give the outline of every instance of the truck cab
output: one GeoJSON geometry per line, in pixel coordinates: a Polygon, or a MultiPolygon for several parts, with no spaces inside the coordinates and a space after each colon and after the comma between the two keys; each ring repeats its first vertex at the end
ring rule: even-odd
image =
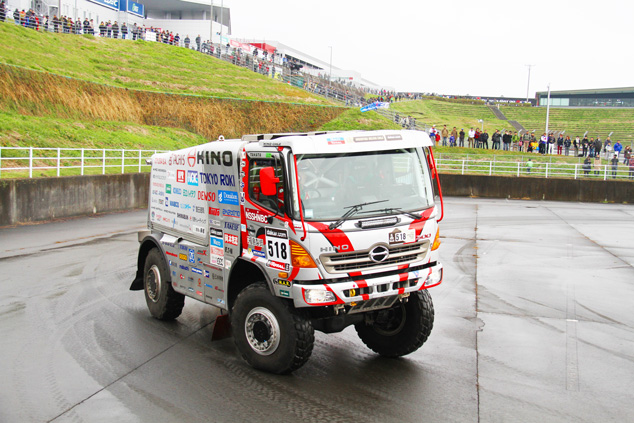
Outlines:
{"type": "Polygon", "coordinates": [[[302,366],[311,356],[315,330],[333,334],[353,324],[362,341],[377,354],[394,357],[409,354],[423,345],[432,330],[434,315],[432,299],[427,290],[443,281],[443,268],[438,256],[439,223],[443,216],[442,198],[429,138],[423,131],[355,131],[341,132],[248,135],[239,140],[220,140],[188,149],[153,156],[147,230],[141,233],[137,275],[130,289],[143,290],[152,316],[167,321],[180,316],[186,296],[216,306],[229,314],[237,349],[248,363],[257,368],[276,373],[288,373],[302,366]]]}

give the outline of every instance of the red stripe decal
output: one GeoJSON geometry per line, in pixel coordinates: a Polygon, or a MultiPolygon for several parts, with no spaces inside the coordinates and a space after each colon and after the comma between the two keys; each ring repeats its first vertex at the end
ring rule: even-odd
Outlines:
{"type": "Polygon", "coordinates": [[[325,236],[331,245],[339,252],[344,252],[342,251],[350,252],[355,251],[351,243],[346,234],[342,231],[338,229],[330,230],[328,226],[322,223],[318,222],[307,222],[325,236]]]}

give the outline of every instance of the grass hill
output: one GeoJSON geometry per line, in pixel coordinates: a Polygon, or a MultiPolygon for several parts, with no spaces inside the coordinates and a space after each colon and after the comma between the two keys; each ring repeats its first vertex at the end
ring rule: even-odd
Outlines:
{"type": "MultiPolygon", "coordinates": [[[[564,131],[572,137],[581,136],[587,131],[589,137],[600,136],[603,140],[613,131],[612,140],[619,140],[628,144],[634,140],[634,109],[600,108],[551,108],[549,118],[549,130],[556,131],[564,131]]],[[[425,99],[414,101],[405,101],[393,104],[391,108],[399,113],[415,117],[417,121],[429,125],[441,126],[445,124],[450,128],[454,126],[461,128],[482,127],[479,119],[484,120],[484,127],[490,132],[495,129],[506,130],[514,130],[508,121],[498,119],[488,107],[483,104],[466,104],[462,101],[425,99]]],[[[530,131],[534,130],[540,134],[545,130],[546,116],[546,107],[523,107],[510,105],[499,107],[503,114],[510,120],[516,120],[530,131]]]]}

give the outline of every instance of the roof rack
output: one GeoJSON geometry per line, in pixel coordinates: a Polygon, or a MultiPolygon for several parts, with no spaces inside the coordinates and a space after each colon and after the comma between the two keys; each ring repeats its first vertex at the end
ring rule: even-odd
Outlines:
{"type": "Polygon", "coordinates": [[[292,136],[313,136],[326,134],[333,133],[339,133],[343,131],[315,131],[313,132],[284,133],[262,134],[255,134],[243,135],[242,138],[243,141],[255,142],[263,140],[272,140],[285,137],[292,136]]]}

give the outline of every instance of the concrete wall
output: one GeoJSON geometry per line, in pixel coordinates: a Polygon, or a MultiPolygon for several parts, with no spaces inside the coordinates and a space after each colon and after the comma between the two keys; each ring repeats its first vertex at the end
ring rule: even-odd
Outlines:
{"type": "Polygon", "coordinates": [[[149,173],[78,176],[52,178],[20,179],[8,179],[0,180],[0,226],[4,226],[98,213],[133,209],[147,207],[149,183],[149,173]]]}
{"type": "MultiPolygon", "coordinates": [[[[134,174],[81,176],[50,178],[0,180],[0,226],[4,226],[77,216],[147,207],[149,184],[149,173],[136,173],[134,174]]],[[[440,178],[444,196],[470,196],[486,198],[499,198],[593,202],[634,203],[634,183],[629,181],[617,181],[528,178],[470,175],[441,174],[440,178]]]]}
{"type": "Polygon", "coordinates": [[[443,195],[450,196],[469,196],[487,198],[500,198],[561,201],[627,203],[634,203],[634,182],[621,180],[555,179],[476,175],[441,174],[440,178],[443,195]]]}

